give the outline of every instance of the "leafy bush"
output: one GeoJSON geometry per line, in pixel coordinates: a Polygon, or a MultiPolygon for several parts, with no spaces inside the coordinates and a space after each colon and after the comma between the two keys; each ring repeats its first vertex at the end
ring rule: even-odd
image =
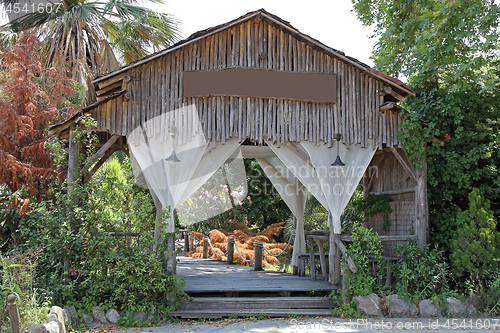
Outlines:
{"type": "MultiPolygon", "coordinates": [[[[50,299],[44,292],[36,289],[33,285],[33,275],[36,265],[36,261],[39,254],[38,251],[29,251],[25,253],[10,252],[5,256],[0,257],[0,264],[2,268],[1,286],[2,290],[2,299],[5,300],[10,293],[16,295],[16,302],[21,322],[24,327],[28,327],[35,324],[43,322],[47,316],[49,307],[48,306],[50,299]]],[[[2,313],[2,321],[4,327],[9,327],[8,316],[2,313]]]]}
{"type": "Polygon", "coordinates": [[[385,286],[385,281],[384,276],[386,264],[382,256],[382,244],[378,238],[378,234],[371,229],[366,228],[360,223],[352,223],[352,242],[348,248],[342,262],[344,274],[343,278],[347,280],[348,287],[343,295],[338,291],[333,291],[330,296],[337,305],[333,312],[333,316],[354,317],[360,317],[361,313],[356,310],[357,301],[351,299],[356,296],[366,296],[372,293],[383,293],[385,286]],[[346,260],[347,256],[351,257],[357,269],[357,273],[348,272],[348,268],[346,260]],[[377,271],[372,272],[370,262],[374,262],[377,271]]]}
{"type": "Polygon", "coordinates": [[[153,204],[145,189],[137,187],[133,180],[130,164],[123,155],[121,160],[114,158],[105,163],[88,184],[75,188],[81,203],[75,207],[73,199],[68,197],[66,184],[54,184],[50,191],[51,199],[33,205],[31,212],[20,222],[16,237],[18,251],[23,252],[33,249],[39,251],[37,266],[34,270],[34,287],[49,293],[53,304],[62,305],[73,305],[81,311],[90,312],[93,306],[100,305],[104,310],[112,307],[118,310],[135,311],[143,311],[165,316],[177,306],[179,298],[185,296],[180,290],[183,283],[164,271],[164,259],[161,251],[151,251],[154,247],[162,249],[166,246],[166,240],[161,244],[155,244],[151,230],[154,224],[154,211],[153,204]],[[138,233],[138,236],[118,238],[112,235],[116,232],[138,233]]]}
{"type": "Polygon", "coordinates": [[[452,252],[450,257],[452,272],[459,278],[468,280],[474,292],[480,291],[489,285],[498,273],[500,266],[500,234],[497,230],[496,222],[493,213],[490,209],[490,204],[489,200],[485,199],[476,187],[469,195],[469,209],[459,213],[457,217],[457,223],[460,227],[451,241],[451,248],[452,252]]]}
{"type": "Polygon", "coordinates": [[[450,276],[449,271],[449,267],[445,259],[443,252],[436,248],[432,248],[428,245],[421,247],[416,240],[408,240],[408,244],[399,244],[394,247],[396,254],[403,258],[392,266],[393,273],[396,280],[395,291],[401,297],[414,301],[450,294],[449,281],[450,276]]]}
{"type": "Polygon", "coordinates": [[[378,234],[371,229],[366,228],[361,224],[354,224],[352,231],[352,242],[347,250],[347,256],[351,256],[357,268],[357,273],[348,275],[349,283],[348,296],[366,296],[374,292],[379,292],[384,285],[383,273],[385,273],[385,263],[382,256],[383,249],[381,243],[378,238],[378,234]],[[376,270],[374,275],[370,268],[370,262],[374,262],[376,270]]]}

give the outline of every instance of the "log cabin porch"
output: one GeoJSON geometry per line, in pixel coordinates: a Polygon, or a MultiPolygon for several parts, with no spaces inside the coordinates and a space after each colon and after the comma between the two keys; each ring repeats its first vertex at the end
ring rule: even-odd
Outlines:
{"type": "MultiPolygon", "coordinates": [[[[268,165],[271,174],[284,183],[307,189],[320,199],[330,214],[329,233],[325,241],[329,243],[328,264],[328,281],[313,281],[310,277],[276,275],[266,272],[247,273],[244,267],[232,267],[219,279],[215,274],[196,274],[205,269],[210,272],[227,268],[225,264],[208,261],[192,261],[182,258],[176,269],[173,237],[169,237],[168,270],[191,281],[185,288],[200,287],[200,291],[243,295],[250,293],[235,275],[248,276],[247,282],[282,280],[289,284],[288,290],[265,291],[292,297],[308,291],[326,292],[339,287],[341,279],[340,261],[343,245],[340,215],[347,202],[337,202],[333,187],[314,191],[313,181],[336,185],[331,178],[319,172],[325,167],[340,168],[332,163],[338,155],[346,165],[357,159],[355,151],[366,157],[363,163],[347,165],[353,168],[362,166],[363,170],[354,182],[355,187],[362,181],[365,196],[385,194],[393,199],[390,227],[386,230],[378,219],[369,220],[368,225],[384,235],[402,238],[413,234],[421,244],[427,243],[428,223],[425,168],[418,171],[406,155],[396,134],[402,121],[400,102],[413,95],[413,91],[400,81],[382,73],[298,31],[287,22],[263,10],[258,10],[222,25],[199,32],[171,47],[94,80],[98,102],[86,108],[66,122],[52,126],[50,133],[69,140],[70,163],[68,177],[69,182],[86,181],[114,151],[121,150],[139,160],[139,147],[159,137],[158,148],[164,140],[168,149],[145,152],[152,161],[140,166],[143,171],[160,160],[165,168],[176,167],[170,160],[174,147],[177,152],[201,135],[207,146],[200,146],[198,163],[212,153],[241,145],[242,154],[264,160],[261,165],[268,165]],[[301,87],[298,92],[266,91],[249,91],[253,86],[241,85],[234,91],[223,85],[216,86],[217,90],[195,89],[188,83],[200,80],[201,75],[231,72],[241,76],[282,80],[286,77],[301,87]],[[98,124],[95,130],[99,137],[99,149],[88,165],[74,165],[75,157],[83,148],[71,139],[73,129],[82,114],[91,114],[98,124]],[[288,178],[276,171],[275,162],[289,167],[293,161],[308,170],[307,178],[296,172],[288,178]],[[320,80],[327,93],[318,96],[313,85],[299,85],[306,77],[314,82],[320,80]],[[217,284],[224,285],[233,283],[242,290],[226,289],[215,290],[217,284]],[[250,141],[254,146],[245,147],[245,141],[250,141]],[[307,288],[293,289],[296,284],[307,288]],[[205,275],[215,280],[210,282],[205,275]]],[[[158,222],[167,206],[174,208],[179,204],[153,186],[149,189],[156,204],[158,222]]],[[[299,230],[294,246],[298,248],[295,258],[305,253],[305,234],[299,230]]],[[[303,219],[298,208],[296,219],[303,219]]],[[[168,233],[175,232],[170,222],[168,233]]],[[[150,183],[162,183],[152,177],[150,183]]],[[[305,273],[297,266],[299,276],[305,273]]],[[[158,227],[154,236],[160,237],[158,227]]]]}

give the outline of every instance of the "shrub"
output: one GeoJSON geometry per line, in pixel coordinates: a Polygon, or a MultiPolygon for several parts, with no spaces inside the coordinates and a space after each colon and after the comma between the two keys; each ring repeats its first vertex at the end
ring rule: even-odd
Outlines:
{"type": "Polygon", "coordinates": [[[500,267],[500,234],[497,230],[496,221],[493,213],[490,209],[490,203],[476,187],[469,195],[469,209],[458,213],[457,220],[459,227],[451,242],[451,254],[450,258],[452,271],[458,278],[462,278],[469,282],[474,292],[480,291],[490,284],[497,274],[500,267]]]}
{"type": "Polygon", "coordinates": [[[399,244],[394,247],[396,254],[403,258],[393,265],[393,273],[396,280],[395,290],[398,295],[404,298],[414,301],[422,299],[436,297],[440,295],[445,295],[449,293],[449,280],[450,276],[449,271],[449,267],[442,252],[436,248],[430,248],[430,245],[420,246],[416,240],[408,240],[408,244],[399,244]]]}

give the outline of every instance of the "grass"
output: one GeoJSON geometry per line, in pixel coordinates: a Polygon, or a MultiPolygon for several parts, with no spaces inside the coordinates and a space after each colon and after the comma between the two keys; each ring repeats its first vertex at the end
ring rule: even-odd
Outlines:
{"type": "Polygon", "coordinates": [[[266,271],[270,271],[286,273],[293,273],[293,269],[291,265],[283,265],[280,264],[276,265],[272,265],[262,268],[266,271]]]}

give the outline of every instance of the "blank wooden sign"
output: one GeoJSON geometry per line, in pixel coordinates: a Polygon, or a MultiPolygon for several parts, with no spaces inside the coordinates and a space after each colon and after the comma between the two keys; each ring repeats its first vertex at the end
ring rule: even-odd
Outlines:
{"type": "Polygon", "coordinates": [[[251,68],[245,68],[238,67],[219,70],[201,71],[185,71],[183,83],[184,87],[184,97],[218,96],[222,95],[267,98],[290,99],[315,102],[336,103],[336,74],[331,74],[302,72],[280,71],[251,68]]]}

